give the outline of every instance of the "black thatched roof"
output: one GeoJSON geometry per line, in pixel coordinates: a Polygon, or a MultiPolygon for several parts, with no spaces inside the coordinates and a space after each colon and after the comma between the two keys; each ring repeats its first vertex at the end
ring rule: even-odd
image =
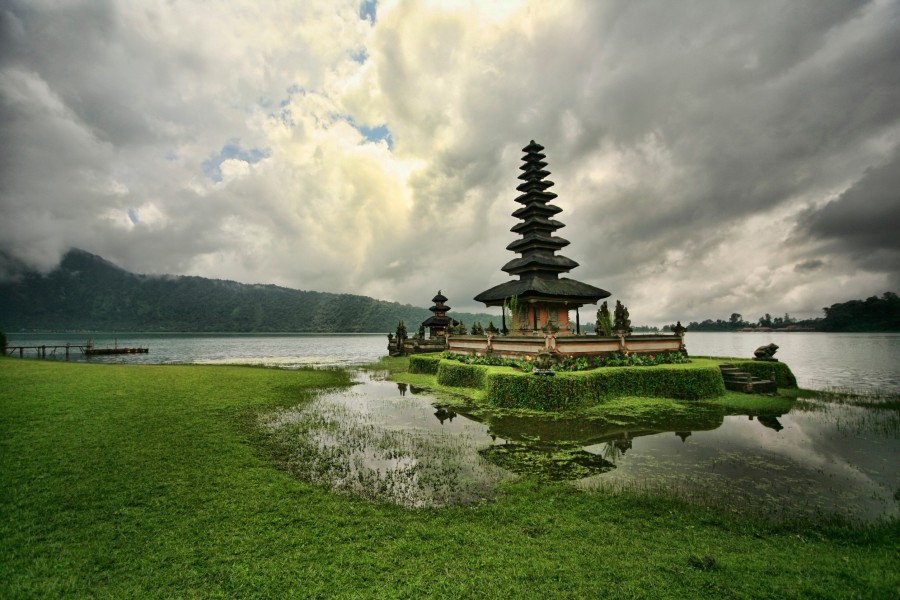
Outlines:
{"type": "Polygon", "coordinates": [[[456,320],[446,316],[438,317],[440,316],[433,316],[423,321],[422,325],[426,327],[434,327],[447,326],[451,325],[455,326],[460,323],[456,320]]]}
{"type": "Polygon", "coordinates": [[[573,280],[559,277],[560,273],[566,273],[578,266],[577,261],[555,253],[569,244],[568,240],[554,235],[555,230],[565,227],[563,223],[551,218],[562,210],[558,207],[549,203],[558,196],[546,190],[555,184],[546,179],[551,173],[544,168],[548,165],[544,160],[543,147],[532,140],[523,150],[525,154],[519,177],[523,182],[515,188],[523,193],[514,200],[523,206],[512,214],[521,221],[510,229],[522,237],[506,247],[520,255],[503,266],[501,270],[512,275],[518,275],[520,279],[496,286],[477,295],[474,299],[490,306],[501,305],[508,297],[556,299],[574,305],[593,303],[611,294],[605,290],[573,280]]]}
{"type": "Polygon", "coordinates": [[[601,299],[610,296],[610,292],[578,281],[566,278],[550,279],[538,277],[530,277],[511,281],[493,287],[477,295],[474,299],[489,306],[495,306],[502,305],[505,300],[513,296],[517,296],[521,299],[536,298],[551,298],[564,299],[571,304],[580,304],[594,303],[601,299]]]}

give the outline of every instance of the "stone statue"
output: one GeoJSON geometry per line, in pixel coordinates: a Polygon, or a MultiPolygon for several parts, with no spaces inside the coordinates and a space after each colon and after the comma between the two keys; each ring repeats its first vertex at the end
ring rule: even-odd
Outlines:
{"type": "Polygon", "coordinates": [[[754,360],[777,361],[774,356],[779,347],[773,343],[771,343],[765,346],[761,346],[754,351],[754,360]]]}
{"type": "Polygon", "coordinates": [[[555,375],[554,371],[552,371],[553,358],[549,351],[543,350],[537,354],[534,360],[534,368],[533,373],[536,375],[555,375]]]}

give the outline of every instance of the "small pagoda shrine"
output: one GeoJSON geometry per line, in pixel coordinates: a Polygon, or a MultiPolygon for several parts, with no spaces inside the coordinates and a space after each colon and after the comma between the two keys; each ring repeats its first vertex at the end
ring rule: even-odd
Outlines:
{"type": "Polygon", "coordinates": [[[428,309],[434,314],[423,322],[421,326],[429,328],[429,337],[433,339],[445,336],[449,327],[458,325],[458,322],[451,318],[446,316],[451,307],[445,305],[448,299],[439,290],[436,296],[432,298],[433,306],[428,309]]]}
{"type": "Polygon", "coordinates": [[[391,356],[397,356],[424,353],[441,352],[447,349],[447,341],[450,328],[459,325],[458,321],[445,315],[451,308],[445,304],[447,299],[439,290],[437,294],[432,300],[433,305],[429,310],[434,314],[422,323],[417,334],[411,338],[406,335],[406,330],[402,320],[398,325],[396,335],[388,332],[388,351],[391,356]],[[429,330],[429,338],[425,339],[424,332],[426,326],[429,330]]]}
{"type": "Polygon", "coordinates": [[[502,271],[519,278],[496,286],[477,295],[474,299],[488,306],[505,307],[511,311],[513,323],[506,324],[506,309],[503,314],[503,331],[509,324],[513,333],[521,335],[537,335],[541,332],[565,335],[578,332],[579,326],[577,309],[586,304],[596,304],[599,300],[610,296],[610,292],[585,283],[558,276],[578,266],[578,262],[555,253],[570,242],[553,234],[565,224],[552,218],[563,209],[549,203],[558,196],[547,190],[555,184],[547,178],[544,148],[533,140],[523,150],[525,154],[519,177],[523,182],[516,189],[522,193],[514,200],[523,206],[511,213],[521,221],[511,228],[512,232],[520,234],[521,238],[509,244],[506,248],[520,255],[503,266],[502,271]],[[574,327],[569,323],[568,314],[571,309],[576,309],[576,322],[574,327]]]}

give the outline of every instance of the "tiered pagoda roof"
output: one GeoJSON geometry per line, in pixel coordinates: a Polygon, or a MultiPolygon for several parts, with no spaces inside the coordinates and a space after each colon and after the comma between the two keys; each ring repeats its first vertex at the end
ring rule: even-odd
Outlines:
{"type": "Polygon", "coordinates": [[[549,203],[557,197],[555,193],[546,191],[555,184],[546,178],[551,174],[545,170],[543,147],[532,140],[523,150],[525,154],[519,177],[523,182],[516,189],[522,193],[514,200],[523,206],[511,214],[521,220],[510,231],[520,234],[521,238],[509,244],[506,248],[520,255],[503,266],[502,270],[511,275],[518,275],[520,279],[495,286],[477,295],[474,299],[490,306],[502,305],[509,297],[517,296],[521,299],[536,298],[561,301],[573,306],[595,302],[610,295],[607,291],[575,280],[559,277],[559,273],[566,273],[579,265],[576,261],[555,253],[570,243],[566,240],[553,234],[565,224],[552,218],[563,209],[549,203]]]}
{"type": "Polygon", "coordinates": [[[422,323],[423,326],[433,328],[441,328],[458,325],[458,322],[451,318],[446,316],[446,313],[452,308],[443,304],[448,300],[439,290],[437,294],[432,300],[435,304],[428,309],[435,314],[422,323]]]}

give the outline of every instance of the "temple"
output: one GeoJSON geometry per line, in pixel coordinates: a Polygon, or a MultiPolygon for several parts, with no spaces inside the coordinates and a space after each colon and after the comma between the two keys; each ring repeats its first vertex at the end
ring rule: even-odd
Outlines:
{"type": "Polygon", "coordinates": [[[446,312],[450,311],[450,307],[444,304],[448,299],[439,290],[436,296],[431,301],[435,304],[428,309],[434,314],[423,322],[422,326],[429,329],[429,337],[433,339],[444,336],[449,327],[458,325],[458,322],[446,316],[446,312]]]}
{"type": "Polygon", "coordinates": [[[585,283],[560,276],[579,266],[574,260],[556,253],[570,243],[554,234],[565,225],[554,218],[562,210],[551,202],[558,196],[547,190],[555,184],[549,180],[543,147],[532,140],[525,148],[516,202],[522,205],[511,214],[520,221],[510,229],[521,236],[506,247],[520,256],[502,266],[502,271],[519,278],[493,287],[475,296],[475,300],[502,310],[502,336],[492,332],[482,335],[446,334],[446,346],[450,352],[481,355],[490,354],[503,357],[548,356],[553,360],[561,355],[571,357],[617,353],[652,353],[684,351],[684,328],[674,334],[632,335],[627,310],[617,302],[616,323],[603,328],[591,326],[588,332],[581,331],[579,308],[610,296],[610,292],[585,283]],[[575,323],[569,322],[569,312],[575,310],[575,323]],[[512,319],[507,324],[507,312],[512,319]]]}
{"type": "MultiPolygon", "coordinates": [[[[487,305],[504,307],[511,312],[513,333],[525,335],[542,331],[566,335],[581,332],[577,309],[586,304],[593,304],[611,295],[608,291],[571,279],[558,277],[578,266],[576,261],[556,253],[570,242],[553,234],[565,224],[552,218],[563,209],[550,203],[558,196],[547,190],[555,184],[547,178],[549,174],[542,146],[533,141],[522,150],[525,154],[519,177],[523,182],[516,189],[522,193],[514,200],[523,206],[513,212],[512,216],[522,220],[510,229],[522,237],[506,247],[520,256],[502,266],[503,271],[519,278],[493,287],[477,295],[474,299],[487,305]],[[570,324],[568,314],[573,308],[576,312],[576,324],[570,324]]],[[[504,309],[502,330],[507,331],[506,313],[504,309]]]]}
{"type": "Polygon", "coordinates": [[[403,321],[399,322],[395,333],[388,333],[388,351],[390,356],[397,356],[423,353],[440,352],[447,349],[447,341],[451,328],[461,324],[445,314],[452,308],[445,304],[448,299],[439,291],[432,299],[433,305],[429,310],[434,314],[422,322],[417,333],[412,338],[408,337],[406,327],[403,321]],[[425,328],[429,329],[429,338],[425,337],[425,328]]]}

